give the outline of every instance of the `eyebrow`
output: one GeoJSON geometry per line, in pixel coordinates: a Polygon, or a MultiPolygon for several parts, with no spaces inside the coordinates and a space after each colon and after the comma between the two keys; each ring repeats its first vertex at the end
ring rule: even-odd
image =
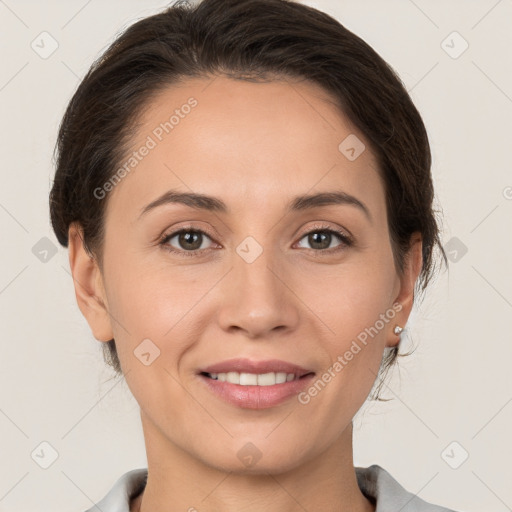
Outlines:
{"type": "MultiPolygon", "coordinates": [[[[140,213],[139,218],[157,207],[168,204],[182,204],[195,209],[223,213],[229,213],[229,209],[226,204],[221,199],[214,197],[198,193],[187,193],[174,190],[169,190],[143,208],[140,213]]],[[[343,191],[336,191],[334,192],[326,192],[308,195],[296,196],[288,205],[287,212],[302,211],[318,207],[333,205],[348,205],[356,207],[363,212],[371,223],[372,217],[368,209],[365,204],[355,197],[343,191]]]]}

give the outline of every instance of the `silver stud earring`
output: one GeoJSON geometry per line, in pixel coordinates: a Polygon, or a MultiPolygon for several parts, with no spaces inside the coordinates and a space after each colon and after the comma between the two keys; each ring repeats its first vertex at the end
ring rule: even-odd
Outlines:
{"type": "Polygon", "coordinates": [[[395,336],[396,335],[400,335],[403,330],[403,328],[397,325],[396,325],[394,329],[395,336]]]}

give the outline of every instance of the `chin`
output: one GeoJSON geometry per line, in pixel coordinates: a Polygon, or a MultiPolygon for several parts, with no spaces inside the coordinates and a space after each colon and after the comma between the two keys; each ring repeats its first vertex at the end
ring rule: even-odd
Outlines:
{"type": "Polygon", "coordinates": [[[255,441],[235,442],[236,446],[227,447],[221,451],[213,453],[211,451],[206,459],[203,453],[200,459],[206,465],[223,472],[230,472],[242,475],[261,475],[285,473],[299,466],[303,461],[304,453],[296,445],[284,446],[280,444],[279,449],[267,440],[264,447],[262,442],[255,441]]]}

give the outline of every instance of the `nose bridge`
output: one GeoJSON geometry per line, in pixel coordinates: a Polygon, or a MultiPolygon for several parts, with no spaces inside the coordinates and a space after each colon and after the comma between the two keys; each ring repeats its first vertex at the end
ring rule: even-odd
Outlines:
{"type": "Polygon", "coordinates": [[[233,267],[228,278],[224,297],[228,297],[220,306],[219,320],[223,328],[228,329],[235,326],[245,331],[250,337],[263,336],[272,329],[292,326],[297,320],[298,316],[293,296],[285,284],[279,270],[285,266],[279,264],[278,257],[274,249],[264,247],[251,237],[247,237],[236,249],[233,259],[233,267]]]}
{"type": "Polygon", "coordinates": [[[236,278],[240,281],[242,285],[247,287],[247,294],[251,293],[253,298],[262,298],[266,300],[275,300],[276,295],[281,293],[280,286],[273,270],[278,265],[276,261],[275,252],[272,248],[268,247],[263,248],[258,242],[251,240],[246,240],[236,248],[237,256],[234,260],[235,272],[236,278]]]}

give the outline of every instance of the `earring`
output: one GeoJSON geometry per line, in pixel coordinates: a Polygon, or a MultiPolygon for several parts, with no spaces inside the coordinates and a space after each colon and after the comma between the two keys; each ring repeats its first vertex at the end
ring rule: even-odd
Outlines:
{"type": "Polygon", "coordinates": [[[394,333],[397,335],[400,335],[403,330],[403,328],[397,325],[396,325],[394,329],[394,333]]]}

